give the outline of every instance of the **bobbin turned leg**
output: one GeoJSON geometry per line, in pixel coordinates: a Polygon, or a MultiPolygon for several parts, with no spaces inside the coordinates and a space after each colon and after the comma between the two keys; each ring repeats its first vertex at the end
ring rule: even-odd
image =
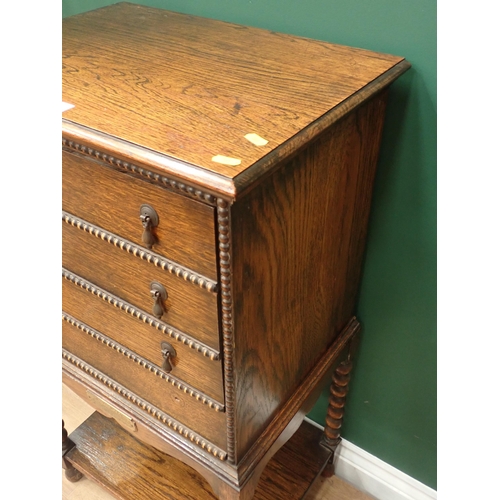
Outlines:
{"type": "Polygon", "coordinates": [[[73,442],[68,438],[68,434],[64,426],[64,421],[62,421],[62,467],[65,471],[65,477],[71,482],[76,482],[82,478],[82,473],[73,467],[73,466],[65,457],[66,453],[68,452],[75,446],[73,442]]]}
{"type": "Polygon", "coordinates": [[[330,389],[330,395],[325,427],[321,442],[322,445],[328,448],[332,451],[332,455],[327,465],[322,473],[322,477],[331,477],[334,473],[334,467],[333,462],[336,449],[341,442],[340,431],[344,412],[344,408],[352,366],[351,356],[349,355],[347,359],[341,362],[334,372],[330,389]]]}

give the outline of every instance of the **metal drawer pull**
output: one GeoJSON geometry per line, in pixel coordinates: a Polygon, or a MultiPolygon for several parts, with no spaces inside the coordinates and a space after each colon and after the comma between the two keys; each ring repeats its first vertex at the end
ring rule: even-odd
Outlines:
{"type": "Polygon", "coordinates": [[[176,352],[172,345],[167,342],[162,341],[161,344],[161,352],[164,359],[162,365],[163,370],[168,373],[172,371],[172,366],[171,359],[176,356],[176,352]]]}
{"type": "Polygon", "coordinates": [[[156,318],[160,319],[165,312],[166,312],[163,305],[163,301],[167,299],[168,295],[166,290],[164,286],[157,282],[153,281],[150,286],[150,292],[154,300],[154,302],[152,310],[153,314],[156,318]]]}
{"type": "Polygon", "coordinates": [[[155,236],[153,233],[153,228],[157,227],[159,223],[159,218],[157,213],[154,208],[147,204],[143,204],[140,208],[140,218],[142,223],[143,229],[142,240],[145,246],[150,250],[157,241],[155,236]]]}

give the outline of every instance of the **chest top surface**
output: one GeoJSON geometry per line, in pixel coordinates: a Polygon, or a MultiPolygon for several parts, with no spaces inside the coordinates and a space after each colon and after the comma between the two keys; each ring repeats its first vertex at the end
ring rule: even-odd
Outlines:
{"type": "Polygon", "coordinates": [[[232,180],[331,110],[348,99],[382,75],[403,62],[403,58],[161,10],[126,3],[122,3],[63,19],[63,101],[75,106],[62,116],[68,126],[79,126],[111,138],[116,138],[140,149],[182,161],[195,168],[232,180]]]}

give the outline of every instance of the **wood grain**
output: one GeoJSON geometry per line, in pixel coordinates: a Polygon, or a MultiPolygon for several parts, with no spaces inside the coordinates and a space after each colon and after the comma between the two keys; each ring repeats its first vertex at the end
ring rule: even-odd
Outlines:
{"type": "Polygon", "coordinates": [[[237,347],[234,358],[237,441],[237,456],[241,458],[297,384],[306,374],[354,314],[355,294],[361,260],[368,215],[365,204],[356,205],[357,197],[369,197],[369,193],[358,193],[360,188],[367,189],[364,178],[373,179],[381,130],[382,111],[386,100],[383,94],[376,97],[327,131],[321,138],[260,184],[231,208],[234,323],[234,342],[237,347]]]}
{"type": "Polygon", "coordinates": [[[217,350],[219,349],[218,314],[217,295],[204,290],[141,259],[101,239],[89,234],[78,228],[63,222],[62,234],[63,246],[62,262],[64,267],[82,277],[145,311],[151,312],[154,303],[150,293],[150,285],[153,280],[161,283],[167,289],[168,297],[164,304],[167,311],[161,318],[177,328],[195,337],[217,350]]]}
{"type": "Polygon", "coordinates": [[[240,197],[285,163],[289,161],[309,144],[318,139],[328,129],[351,113],[368,100],[380,93],[387,91],[390,84],[397,78],[407,71],[412,66],[404,59],[399,63],[348,98],[305,128],[267,155],[240,174],[234,180],[233,192],[235,198],[240,197]]]}
{"type": "Polygon", "coordinates": [[[318,118],[400,62],[402,58],[206,19],[128,4],[120,4],[63,20],[63,100],[76,106],[64,114],[66,119],[232,178],[237,175],[318,118]],[[238,166],[228,166],[211,161],[214,155],[222,155],[242,160],[238,166]],[[263,147],[255,146],[244,137],[254,132],[269,142],[263,147]]]}
{"type": "Polygon", "coordinates": [[[89,222],[108,230],[143,247],[142,238],[143,229],[139,215],[139,210],[142,204],[148,204],[155,209],[159,217],[159,225],[153,231],[156,238],[153,251],[204,275],[213,280],[217,279],[215,246],[214,209],[199,202],[169,191],[159,186],[138,180],[132,176],[119,172],[85,156],[63,151],[62,188],[62,200],[63,210],[75,214],[89,222]],[[125,198],[128,203],[122,203],[125,198]]]}
{"type": "Polygon", "coordinates": [[[125,420],[131,419],[135,425],[133,434],[136,439],[179,460],[195,469],[210,481],[213,479],[220,480],[220,472],[232,479],[234,474],[231,467],[227,462],[227,453],[221,449],[217,448],[203,437],[163,412],[157,407],[118,383],[103,376],[95,376],[96,369],[73,363],[70,357],[75,357],[63,350],[62,370],[64,383],[80,397],[89,403],[93,408],[109,418],[115,419],[116,412],[121,413],[116,421],[129,432],[132,426],[130,422],[125,420]],[[106,408],[106,403],[115,408],[110,411],[106,408]],[[100,399],[99,404],[95,404],[96,399],[100,399]]]}
{"type": "Polygon", "coordinates": [[[152,448],[142,444],[125,431],[97,413],[93,413],[71,436],[78,441],[78,448],[71,456],[70,460],[90,478],[123,500],[158,499],[174,495],[189,500],[214,499],[210,486],[190,468],[152,448]]]}
{"type": "MultiPolygon", "coordinates": [[[[326,479],[320,476],[314,483],[304,498],[308,500],[370,500],[370,497],[362,493],[336,476],[326,479]]],[[[93,413],[94,409],[86,403],[65,385],[62,385],[62,410],[66,428],[70,434],[93,413]]],[[[77,483],[71,483],[66,480],[63,472],[62,479],[62,500],[113,500],[116,498],[104,489],[95,482],[85,478],[85,477],[77,483]]],[[[265,481],[274,481],[270,478],[265,481]]]]}
{"type": "MultiPolygon", "coordinates": [[[[200,472],[221,500],[251,500],[263,469],[299,426],[359,325],[354,315],[388,86],[410,66],[403,58],[135,5],[122,3],[63,20],[63,100],[74,105],[63,117],[63,267],[87,285],[64,282],[63,379],[81,396],[90,391],[110,406],[103,413],[127,424],[132,418],[136,437],[156,452],[148,459],[153,470],[159,453],[165,453],[200,472]],[[161,321],[180,332],[192,349],[180,347],[171,373],[161,369],[158,347],[163,326],[152,320],[151,281],[158,281],[168,290],[161,321]],[[152,205],[161,216],[152,253],[143,249],[138,209],[143,202],[152,205]],[[250,132],[265,139],[260,146],[244,138],[250,132]],[[227,163],[213,160],[223,154],[227,163]]],[[[282,491],[294,483],[294,472],[279,485],[282,491]]],[[[139,495],[141,481],[129,487],[139,495]]]]}
{"type": "Polygon", "coordinates": [[[183,343],[175,340],[143,321],[135,315],[125,314],[117,308],[69,281],[63,278],[62,287],[63,301],[62,305],[64,311],[106,335],[150,361],[158,367],[162,366],[161,342],[168,341],[176,351],[176,355],[172,360],[173,370],[169,373],[225,405],[224,400],[221,362],[214,360],[197,352],[183,343]]]}
{"type": "MultiPolygon", "coordinates": [[[[136,440],[128,433],[108,419],[95,412],[78,428],[70,435],[77,447],[67,456],[73,465],[114,495],[124,500],[159,500],[165,498],[193,500],[211,500],[217,498],[208,483],[192,469],[184,464],[136,440]]],[[[304,424],[299,430],[271,461],[263,473],[254,497],[257,500],[299,500],[303,497],[328,460],[330,453],[318,444],[321,431],[310,424],[304,424]]],[[[239,498],[235,495],[227,498],[239,498]]]]}
{"type": "Polygon", "coordinates": [[[275,412],[271,421],[263,432],[256,440],[243,458],[239,458],[237,467],[238,475],[242,481],[249,477],[254,481],[258,478],[262,468],[273,455],[293,434],[300,426],[306,414],[311,411],[332,371],[337,361],[343,354],[353,338],[359,330],[360,326],[356,318],[352,318],[350,322],[321,359],[279,410],[275,412]]]}
{"type": "Polygon", "coordinates": [[[128,357],[117,350],[66,321],[62,323],[62,344],[63,348],[101,373],[136,394],[141,395],[143,399],[191,429],[221,449],[226,449],[225,417],[224,413],[219,412],[174,386],[166,380],[150,371],[148,367],[128,357]]]}

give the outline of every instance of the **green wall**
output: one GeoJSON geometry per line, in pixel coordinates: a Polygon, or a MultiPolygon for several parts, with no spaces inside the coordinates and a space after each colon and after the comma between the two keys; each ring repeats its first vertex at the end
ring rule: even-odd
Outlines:
{"type": "MultiPolygon", "coordinates": [[[[140,4],[208,17],[403,56],[412,63],[412,69],[392,85],[372,210],[366,258],[357,314],[364,327],[345,413],[343,437],[434,489],[437,485],[436,472],[437,435],[436,430],[436,175],[437,135],[436,0],[308,0],[135,0],[140,4]]],[[[63,0],[63,17],[117,2],[106,0],[63,0]]],[[[328,400],[328,387],[309,416],[323,424],[328,400]]]]}

